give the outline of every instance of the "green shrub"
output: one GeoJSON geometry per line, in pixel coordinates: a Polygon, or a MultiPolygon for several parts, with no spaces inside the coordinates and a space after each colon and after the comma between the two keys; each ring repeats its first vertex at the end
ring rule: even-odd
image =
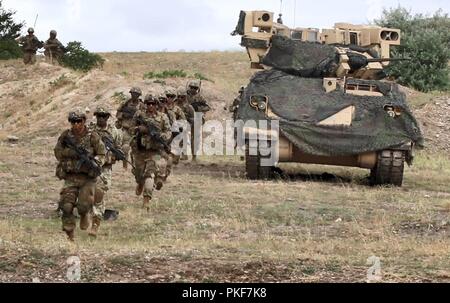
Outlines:
{"type": "Polygon", "coordinates": [[[177,78],[185,78],[187,77],[187,73],[185,71],[181,70],[164,70],[166,71],[158,72],[148,72],[144,74],[144,79],[158,79],[177,78]]]}
{"type": "Polygon", "coordinates": [[[23,54],[22,50],[16,41],[12,40],[0,40],[0,60],[6,60],[19,58],[23,56],[23,54]]]}
{"type": "Polygon", "coordinates": [[[202,74],[200,73],[195,73],[194,76],[194,78],[204,81],[214,82],[213,83],[215,82],[211,80],[202,74]]]}
{"type": "Polygon", "coordinates": [[[101,56],[97,54],[91,53],[87,50],[83,48],[81,42],[74,41],[69,43],[67,47],[66,46],[67,51],[61,59],[61,65],[71,68],[75,70],[80,70],[86,72],[94,68],[101,67],[103,66],[105,60],[101,56]]]}
{"type": "Polygon", "coordinates": [[[382,18],[375,21],[379,25],[384,27],[399,28],[402,32],[402,38],[401,45],[392,48],[392,57],[398,57],[411,58],[411,61],[400,61],[391,63],[387,69],[388,75],[396,78],[399,83],[426,92],[433,90],[449,90],[449,72],[450,70],[448,65],[450,58],[450,18],[440,10],[435,13],[432,17],[428,17],[421,14],[413,15],[404,8],[399,7],[395,9],[384,10],[382,18]]]}
{"type": "Polygon", "coordinates": [[[66,76],[64,73],[63,75],[62,75],[56,79],[50,82],[49,83],[51,87],[51,88],[55,90],[65,86],[69,84],[73,83],[73,81],[67,77],[66,76]]]}

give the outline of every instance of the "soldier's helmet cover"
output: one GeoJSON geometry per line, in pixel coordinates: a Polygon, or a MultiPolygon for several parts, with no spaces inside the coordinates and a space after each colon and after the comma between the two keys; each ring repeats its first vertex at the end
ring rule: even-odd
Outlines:
{"type": "Polygon", "coordinates": [[[170,97],[168,96],[177,97],[177,91],[172,87],[168,87],[167,89],[166,87],[165,93],[164,91],[165,96],[170,97]]]}
{"type": "Polygon", "coordinates": [[[56,36],[57,34],[56,30],[51,30],[50,33],[50,35],[52,35],[56,36]]]}
{"type": "Polygon", "coordinates": [[[130,93],[135,93],[141,95],[142,95],[142,90],[140,88],[136,87],[132,87],[130,90],[130,93]]]}
{"type": "Polygon", "coordinates": [[[75,108],[69,112],[68,117],[68,121],[70,122],[74,120],[78,120],[82,119],[86,120],[86,114],[84,110],[80,108],[75,108]]]}
{"type": "Polygon", "coordinates": [[[146,104],[151,103],[156,103],[156,101],[153,94],[152,93],[148,93],[148,95],[147,93],[144,99],[144,103],[146,104]]]}
{"type": "Polygon", "coordinates": [[[94,113],[95,117],[97,115],[109,115],[110,117],[111,113],[110,112],[106,107],[102,106],[98,106],[95,111],[94,113]]]}
{"type": "Polygon", "coordinates": [[[30,29],[29,27],[27,32],[30,33],[34,33],[34,28],[30,27],[30,29]]]}
{"type": "Polygon", "coordinates": [[[187,93],[185,88],[183,87],[179,87],[177,90],[177,95],[180,96],[187,96],[187,93]]]}
{"type": "Polygon", "coordinates": [[[189,80],[188,87],[193,88],[200,88],[201,84],[200,80],[191,80],[190,82],[189,80]]]}
{"type": "Polygon", "coordinates": [[[239,93],[242,93],[244,91],[245,87],[243,86],[241,86],[239,90],[239,93]]]}
{"type": "Polygon", "coordinates": [[[163,94],[158,94],[157,99],[159,103],[165,103],[167,101],[167,97],[166,94],[162,93],[163,94]]]}

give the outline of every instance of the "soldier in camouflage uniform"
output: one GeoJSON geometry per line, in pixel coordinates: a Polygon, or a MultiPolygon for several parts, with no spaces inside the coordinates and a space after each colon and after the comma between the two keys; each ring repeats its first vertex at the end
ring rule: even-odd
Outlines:
{"type": "MultiPolygon", "coordinates": [[[[89,233],[90,236],[96,237],[101,222],[105,211],[105,207],[104,196],[111,187],[112,177],[112,166],[117,162],[112,152],[107,150],[105,160],[102,169],[102,178],[98,178],[96,186],[95,196],[93,208],[93,218],[91,231],[89,233]]],[[[97,123],[89,125],[91,130],[97,132],[102,139],[105,137],[109,139],[117,147],[122,146],[122,133],[113,125],[108,123],[108,120],[111,116],[111,112],[104,107],[99,106],[94,113],[97,123]]]]}
{"type": "MultiPolygon", "coordinates": [[[[122,129],[123,135],[123,144],[122,149],[126,156],[128,161],[130,150],[130,144],[133,134],[134,136],[133,123],[133,118],[135,114],[140,108],[142,105],[142,101],[139,97],[143,95],[141,89],[137,87],[134,87],[130,89],[131,98],[120,106],[117,112],[116,117],[117,118],[116,125],[117,129],[122,129]]],[[[123,165],[124,169],[128,169],[128,163],[125,161],[123,161],[123,165]]]]}
{"type": "Polygon", "coordinates": [[[76,220],[73,211],[76,207],[81,218],[80,221],[80,229],[87,230],[90,225],[90,214],[93,205],[97,178],[96,172],[85,163],[80,165],[80,157],[76,152],[65,143],[66,138],[72,140],[78,147],[82,147],[89,153],[89,157],[100,167],[103,165],[106,152],[105,147],[99,135],[95,132],[88,129],[86,125],[86,114],[80,109],[76,109],[69,113],[68,119],[72,127],[61,134],[54,149],[54,153],[58,161],[56,172],[56,176],[60,179],[65,181],[61,191],[59,204],[62,211],[62,227],[71,241],[74,241],[74,231],[76,227],[76,220]]]}
{"type": "Polygon", "coordinates": [[[44,50],[45,48],[44,54],[46,58],[47,61],[51,63],[59,62],[61,58],[66,51],[66,49],[60,41],[56,38],[57,34],[56,30],[51,30],[50,33],[50,37],[44,44],[44,50]]]}
{"type": "Polygon", "coordinates": [[[29,64],[35,64],[36,62],[36,54],[37,50],[43,47],[44,43],[37,38],[34,34],[34,29],[29,27],[28,31],[28,35],[26,36],[21,37],[16,40],[22,47],[23,53],[23,60],[24,64],[28,65],[29,64]]]}
{"type": "Polygon", "coordinates": [[[167,154],[163,146],[155,138],[150,136],[149,129],[147,125],[152,124],[157,130],[157,135],[166,142],[169,142],[171,135],[169,120],[165,114],[158,112],[158,105],[159,101],[151,95],[147,95],[144,101],[146,108],[136,112],[132,122],[135,129],[135,135],[131,142],[131,147],[135,169],[132,170],[137,184],[136,191],[136,196],[143,194],[143,208],[149,210],[150,201],[152,197],[154,187],[158,190],[160,190],[166,177],[167,154]]]}
{"type": "MultiPolygon", "coordinates": [[[[195,109],[189,103],[187,99],[187,93],[185,88],[181,87],[180,86],[177,90],[177,94],[176,105],[183,110],[185,117],[187,121],[190,125],[191,126],[191,130],[189,132],[191,136],[191,148],[193,148],[193,146],[194,132],[192,131],[194,124],[195,113],[195,109]]],[[[183,160],[187,160],[188,158],[187,154],[184,150],[183,152],[183,156],[179,159],[183,160]]]]}
{"type": "Polygon", "coordinates": [[[232,104],[228,109],[232,114],[233,112],[233,120],[235,121],[237,117],[237,113],[242,96],[245,88],[242,86],[239,91],[239,95],[235,98],[232,104]]]}
{"type": "MultiPolygon", "coordinates": [[[[186,122],[186,117],[183,110],[179,106],[174,103],[177,98],[177,92],[174,88],[168,87],[165,92],[166,97],[165,106],[165,112],[168,116],[171,127],[172,133],[172,140],[178,135],[182,132],[182,125],[178,125],[179,122],[182,121],[186,122]]],[[[168,160],[168,165],[167,178],[171,174],[172,166],[178,164],[180,159],[180,155],[172,153],[168,160]]]]}

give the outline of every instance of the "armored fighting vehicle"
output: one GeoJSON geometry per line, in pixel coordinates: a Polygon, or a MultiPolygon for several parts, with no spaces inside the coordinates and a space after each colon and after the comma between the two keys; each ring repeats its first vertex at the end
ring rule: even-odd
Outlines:
{"type": "Polygon", "coordinates": [[[243,122],[238,135],[245,144],[247,177],[251,179],[269,179],[278,163],[288,162],[344,166],[371,169],[370,182],[374,185],[384,184],[401,186],[403,181],[404,163],[412,164],[414,148],[423,146],[423,137],[419,126],[408,106],[405,96],[396,84],[386,80],[385,68],[392,60],[405,60],[390,58],[390,45],[400,45],[401,33],[396,29],[338,23],[332,29],[298,28],[292,29],[282,24],[281,17],[275,23],[273,13],[266,11],[241,11],[238,24],[232,35],[242,35],[241,46],[246,47],[251,63],[251,68],[263,70],[254,74],[241,96],[235,119],[243,122]],[[278,125],[271,128],[265,125],[278,125]]]}

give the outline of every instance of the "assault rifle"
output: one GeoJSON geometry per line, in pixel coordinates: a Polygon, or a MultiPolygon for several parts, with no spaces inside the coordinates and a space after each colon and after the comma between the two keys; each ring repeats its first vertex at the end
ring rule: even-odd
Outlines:
{"type": "Polygon", "coordinates": [[[79,159],[76,166],[76,170],[80,170],[83,165],[85,165],[88,169],[93,171],[94,172],[94,176],[97,177],[101,176],[102,172],[101,168],[94,158],[89,153],[84,147],[78,145],[73,138],[69,136],[65,136],[62,141],[63,146],[65,146],[69,148],[74,151],[77,155],[79,159]]]}
{"type": "MultiPolygon", "coordinates": [[[[142,117],[138,116],[136,119],[136,121],[139,125],[143,125],[147,128],[148,134],[152,140],[153,141],[163,146],[165,151],[168,153],[171,153],[171,148],[165,140],[161,137],[160,132],[161,132],[160,128],[153,124],[153,123],[145,121],[142,117]]],[[[142,148],[141,143],[142,134],[139,132],[137,136],[138,147],[142,148]]]]}
{"type": "Polygon", "coordinates": [[[116,146],[112,139],[107,136],[102,136],[102,140],[104,143],[107,150],[111,152],[114,156],[116,160],[121,161],[123,161],[128,163],[133,167],[131,168],[135,168],[133,164],[130,162],[128,160],[126,156],[122,150],[116,146]]]}

